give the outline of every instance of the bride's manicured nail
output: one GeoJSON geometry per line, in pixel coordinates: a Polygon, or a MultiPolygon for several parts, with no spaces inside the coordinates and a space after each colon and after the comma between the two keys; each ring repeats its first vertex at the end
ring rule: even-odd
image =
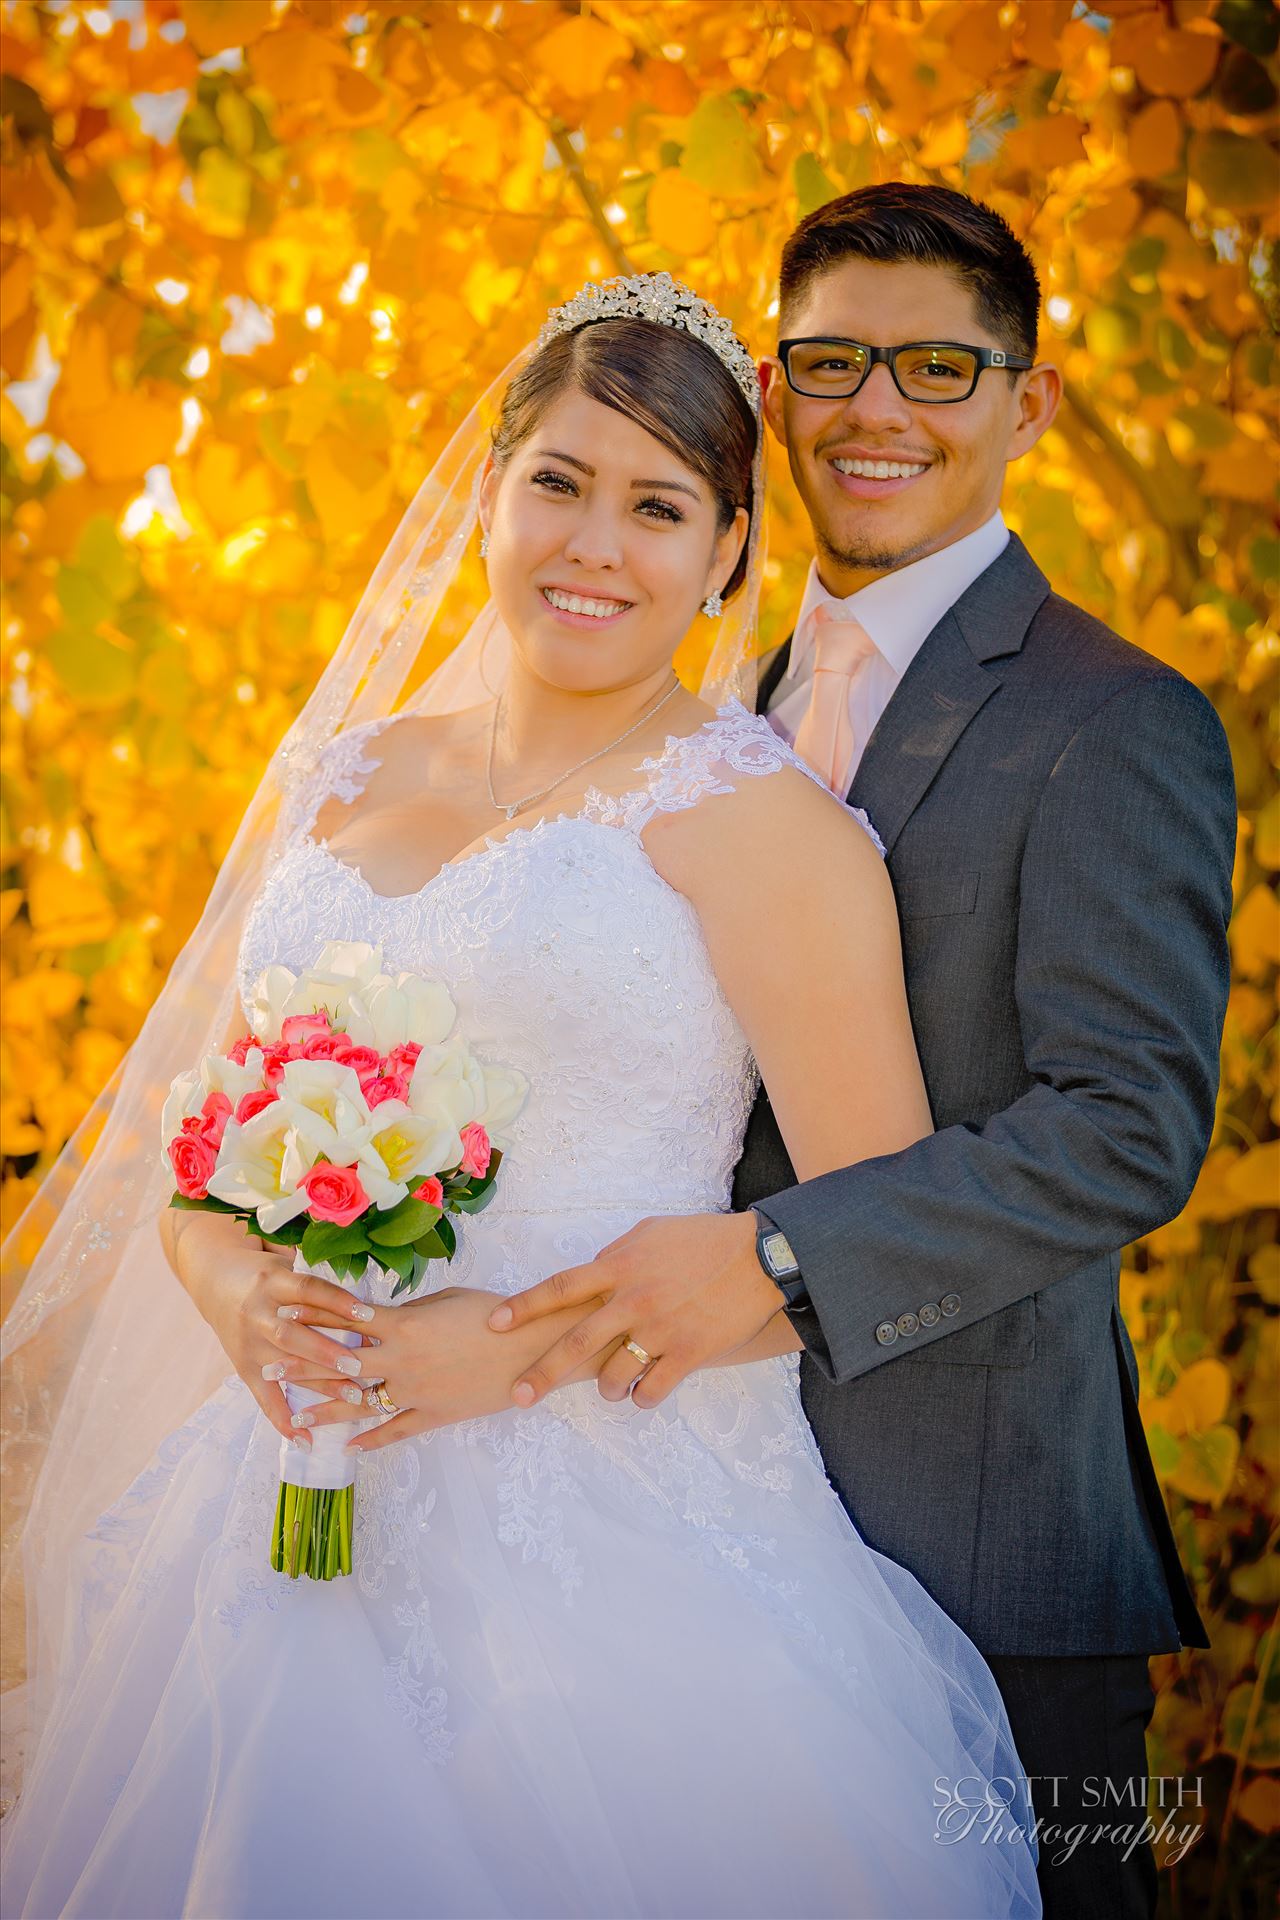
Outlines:
{"type": "Polygon", "coordinates": [[[363,1399],[363,1393],[361,1389],[353,1385],[341,1388],[341,1397],[350,1404],[360,1404],[363,1399]]]}
{"type": "Polygon", "coordinates": [[[361,1303],[353,1305],[350,1309],[351,1317],[360,1321],[371,1321],[374,1316],[374,1310],[372,1306],[361,1303]]]}
{"type": "Polygon", "coordinates": [[[501,1330],[510,1326],[513,1316],[511,1308],[505,1305],[497,1308],[489,1315],[488,1325],[495,1330],[501,1330]]]}
{"type": "Polygon", "coordinates": [[[361,1371],[361,1362],[352,1355],[344,1355],[336,1360],[335,1365],[338,1370],[349,1375],[359,1375],[361,1371]]]}
{"type": "Polygon", "coordinates": [[[282,1319],[295,1320],[300,1318],[302,1310],[301,1305],[283,1305],[277,1308],[277,1316],[282,1319]]]}
{"type": "Polygon", "coordinates": [[[301,1450],[310,1450],[311,1444],[310,1438],[301,1434],[295,1434],[289,1438],[288,1444],[293,1448],[301,1450]]]}
{"type": "Polygon", "coordinates": [[[314,1416],[309,1412],[299,1412],[291,1415],[291,1425],[296,1428],[305,1428],[314,1425],[314,1416]]]}
{"type": "Polygon", "coordinates": [[[277,1381],[283,1378],[285,1369],[282,1363],[270,1363],[262,1366],[261,1372],[264,1380],[277,1381]]]}
{"type": "Polygon", "coordinates": [[[535,1390],[528,1382],[521,1382],[513,1389],[513,1397],[520,1404],[526,1406],[531,1405],[535,1397],[535,1390]]]}

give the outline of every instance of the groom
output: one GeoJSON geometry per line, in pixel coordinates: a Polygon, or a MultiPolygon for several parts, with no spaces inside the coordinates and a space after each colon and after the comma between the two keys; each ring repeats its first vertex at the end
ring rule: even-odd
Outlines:
{"type": "MultiPolygon", "coordinates": [[[[756,1105],[736,1181],[733,1216],[646,1222],[595,1261],[513,1299],[515,1322],[600,1293],[655,1362],[633,1393],[638,1406],[657,1405],[691,1369],[751,1338],[781,1305],[802,1341],[801,1396],[833,1483],[867,1543],[910,1569],[980,1648],[998,1680],[1036,1804],[1046,1916],[1141,1916],[1154,1910],[1155,1868],[1149,1845],[1127,1845],[1144,1818],[1150,1653],[1208,1642],[1180,1564],[1139,1421],[1137,1368],[1118,1304],[1120,1248],[1181,1210],[1211,1136],[1225,995],[1235,808],[1229,750],[1212,708],[1196,689],[1053,590],[998,509],[1005,469],[1050,426],[1062,389],[1056,368],[1034,364],[1040,293],[1031,259],[998,214],[946,188],[884,184],[845,195],[802,221],[782,253],[779,352],[762,365],[766,413],[812,522],[816,555],[791,640],[769,662],[759,697],[774,726],[878,827],[899,904],[910,1007],[937,1132],[906,1149],[798,1185],[765,1095],[756,1105]]],[[[579,1362],[560,1343],[528,1374],[539,1397],[579,1362]]],[[[611,1362],[601,1390],[621,1397],[611,1362]]]]}

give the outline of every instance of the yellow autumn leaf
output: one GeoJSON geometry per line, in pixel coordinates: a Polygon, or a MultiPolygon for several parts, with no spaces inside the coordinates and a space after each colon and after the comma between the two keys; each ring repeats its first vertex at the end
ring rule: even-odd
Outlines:
{"type": "Polygon", "coordinates": [[[1261,1834],[1268,1835],[1280,1830],[1280,1780],[1262,1773],[1253,1776],[1242,1790],[1236,1804],[1236,1815],[1261,1834]]]}
{"type": "Polygon", "coordinates": [[[701,254],[711,246],[716,230],[714,212],[710,198],[694,180],[674,169],[668,169],[658,175],[649,190],[646,207],[650,236],[658,245],[681,255],[701,254]]]}
{"type": "Polygon", "coordinates": [[[4,1026],[38,1032],[50,1021],[61,1017],[72,1010],[83,996],[84,983],[79,974],[52,965],[13,981],[6,988],[2,1015],[4,1026]]]}
{"type": "Polygon", "coordinates": [[[88,1025],[75,1035],[72,1045],[73,1069],[80,1093],[91,1099],[106,1084],[126,1049],[118,1035],[88,1025]]]}
{"type": "Polygon", "coordinates": [[[192,42],[204,59],[232,48],[248,46],[268,29],[274,16],[273,0],[182,0],[181,14],[192,42]]]}
{"type": "Polygon", "coordinates": [[[325,430],[308,447],[304,471],[307,490],[327,540],[344,540],[359,535],[384,516],[391,497],[392,476],[386,460],[352,444],[339,433],[325,430]]]}
{"type": "Polygon", "coordinates": [[[1269,1209],[1280,1207],[1280,1139],[1251,1148],[1233,1166],[1228,1176],[1228,1184],[1246,1208],[1269,1209]]]}
{"type": "Polygon", "coordinates": [[[935,124],[919,149],[918,158],[920,165],[930,168],[940,168],[958,164],[964,157],[969,145],[970,133],[966,117],[958,112],[935,124]]]}
{"type": "Polygon", "coordinates": [[[1135,114],[1127,129],[1128,157],[1134,172],[1144,179],[1157,179],[1177,166],[1181,157],[1185,122],[1170,100],[1154,100],[1135,114]]]}
{"type": "Polygon", "coordinates": [[[1229,931],[1231,947],[1236,968],[1247,979],[1262,978],[1271,967],[1280,963],[1280,899],[1265,882],[1259,881],[1236,908],[1229,931]]]}
{"type": "Polygon", "coordinates": [[[1217,1424],[1203,1432],[1187,1434],[1178,1441],[1178,1461],[1164,1477],[1166,1484],[1189,1499],[1217,1508],[1224,1500],[1233,1480],[1240,1454],[1240,1436],[1233,1427],[1217,1424]]]}
{"type": "Polygon", "coordinates": [[[91,878],[73,871],[47,855],[33,863],[29,879],[28,909],[31,921],[33,947],[40,951],[62,950],[108,937],[115,924],[115,909],[91,878]]]}
{"type": "Polygon", "coordinates": [[[94,477],[102,483],[135,478],[140,484],[149,467],[167,462],[183,430],[180,402],[168,399],[153,399],[138,391],[117,395],[110,404],[82,414],[64,415],[64,431],[94,477]]]}
{"type": "Polygon", "coordinates": [[[1200,32],[1156,24],[1153,29],[1150,25],[1137,37],[1133,64],[1138,80],[1148,94],[1187,98],[1200,92],[1213,76],[1219,58],[1221,39],[1218,31],[1200,32]]]}
{"type": "Polygon", "coordinates": [[[1271,1243],[1255,1250],[1249,1259],[1247,1271],[1250,1280],[1268,1306],[1280,1306],[1280,1246],[1271,1243]]]}
{"type": "Polygon", "coordinates": [[[1278,474],[1274,450],[1265,445],[1243,438],[1211,454],[1205,465],[1203,482],[1210,492],[1233,500],[1264,504],[1276,499],[1278,474]]]}
{"type": "Polygon", "coordinates": [[[739,101],[725,93],[704,97],[689,119],[685,143],[679,164],[681,171],[711,194],[731,198],[751,194],[759,187],[764,172],[754,134],[739,101]]]}
{"type": "Polygon", "coordinates": [[[535,63],[557,87],[575,99],[588,99],[599,91],[612,68],[632,53],[631,42],[620,33],[599,20],[584,15],[563,21],[539,42],[534,53],[535,63]]]}
{"type": "Polygon", "coordinates": [[[219,537],[224,537],[239,527],[270,514],[275,504],[275,492],[268,469],[261,462],[243,468],[240,450],[230,443],[210,441],[202,447],[191,474],[191,489],[196,502],[219,537]]]}
{"type": "Polygon", "coordinates": [[[1217,1358],[1207,1358],[1195,1362],[1184,1371],[1170,1391],[1154,1404],[1159,1406],[1158,1421],[1173,1437],[1205,1431],[1223,1420],[1231,1399],[1231,1380],[1227,1367],[1217,1358]]]}
{"type": "Polygon", "coordinates": [[[251,63],[254,76],[281,103],[293,104],[332,98],[338,74],[347,68],[347,62],[338,46],[323,35],[306,27],[287,25],[258,39],[252,50],[251,63]]]}

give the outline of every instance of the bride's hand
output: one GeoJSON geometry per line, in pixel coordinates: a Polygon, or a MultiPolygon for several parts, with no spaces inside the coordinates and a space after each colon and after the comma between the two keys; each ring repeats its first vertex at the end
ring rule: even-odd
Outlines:
{"type": "MultiPolygon", "coordinates": [[[[461,1420],[501,1411],[512,1414],[511,1389],[515,1372],[543,1348],[545,1321],[527,1331],[518,1353],[511,1344],[513,1336],[497,1334],[488,1326],[488,1316],[502,1296],[475,1288],[445,1288],[422,1299],[391,1307],[378,1307],[364,1331],[379,1340],[375,1369],[371,1360],[367,1373],[384,1381],[387,1394],[402,1411],[348,1442],[349,1450],[370,1451],[461,1420]]],[[[351,1420],[351,1408],[339,1397],[309,1407],[315,1424],[351,1420]]],[[[594,1377],[596,1363],[569,1378],[594,1377]]],[[[581,1314],[575,1307],[564,1316],[567,1323],[581,1314]]]]}
{"type": "Polygon", "coordinates": [[[338,1285],[318,1277],[293,1272],[294,1249],[264,1247],[224,1216],[193,1213],[184,1215],[177,1274],[272,1426],[285,1438],[311,1443],[293,1427],[283,1388],[285,1381],[332,1393],[346,1421],[365,1416],[352,1411],[364,1398],[354,1377],[382,1377],[382,1366],[374,1367],[376,1348],[345,1348],[315,1329],[328,1325],[367,1334],[369,1309],[338,1285]]]}

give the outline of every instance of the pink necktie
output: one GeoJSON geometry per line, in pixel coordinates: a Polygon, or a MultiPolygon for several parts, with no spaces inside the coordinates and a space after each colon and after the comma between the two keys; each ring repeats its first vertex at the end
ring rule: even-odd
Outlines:
{"type": "Polygon", "coordinates": [[[856,741],[848,708],[853,682],[877,649],[866,629],[855,619],[837,617],[825,603],[814,609],[814,670],[812,695],[795,741],[795,751],[842,797],[850,784],[856,741]]]}

